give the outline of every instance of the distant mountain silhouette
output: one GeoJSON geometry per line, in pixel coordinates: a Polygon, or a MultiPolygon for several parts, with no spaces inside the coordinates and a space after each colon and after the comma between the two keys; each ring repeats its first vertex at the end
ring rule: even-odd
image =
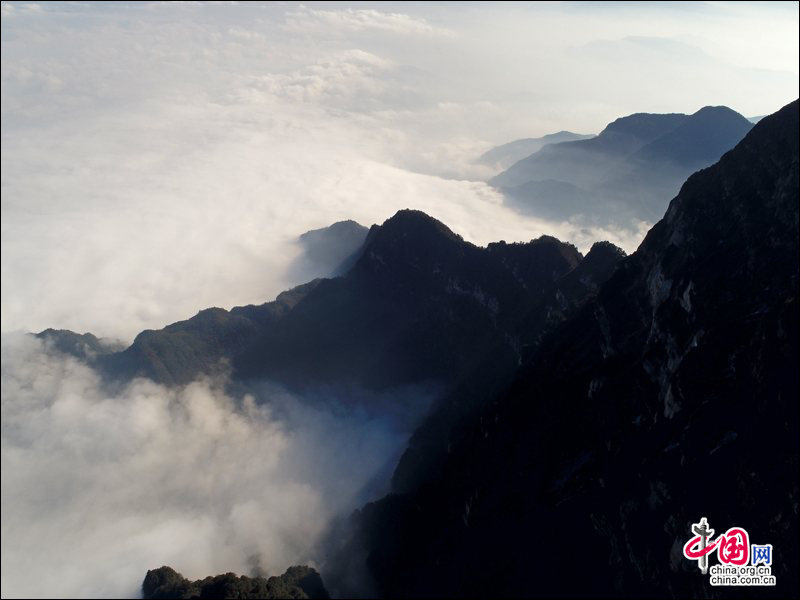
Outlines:
{"type": "Polygon", "coordinates": [[[639,113],[618,119],[607,126],[596,138],[548,146],[520,161],[490,180],[490,184],[503,190],[511,204],[523,212],[553,219],[567,219],[578,216],[603,223],[626,224],[631,220],[654,220],[659,218],[688,175],[715,162],[750,130],[752,123],[728,107],[705,107],[691,115],[639,113]]]}
{"type": "Polygon", "coordinates": [[[590,139],[547,146],[538,152],[516,163],[506,171],[493,178],[490,183],[498,187],[514,187],[530,181],[547,179],[572,180],[577,184],[594,184],[603,179],[607,166],[613,164],[635,152],[664,134],[669,133],[687,120],[689,116],[682,114],[654,114],[639,113],[620,118],[611,123],[597,136],[590,139]],[[587,165],[570,174],[568,178],[558,176],[562,173],[567,173],[581,166],[579,161],[588,161],[587,165]]]}
{"type": "Polygon", "coordinates": [[[348,270],[355,260],[355,254],[363,244],[369,229],[354,221],[347,220],[335,223],[327,227],[308,231],[299,236],[298,242],[303,249],[303,253],[294,264],[290,266],[290,271],[303,275],[309,279],[320,277],[329,277],[342,274],[348,270]]]}
{"type": "Polygon", "coordinates": [[[566,130],[536,138],[526,138],[512,141],[493,148],[481,155],[477,162],[496,169],[506,169],[518,161],[538,151],[546,145],[592,138],[595,134],[575,134],[566,130]]]}
{"type": "Polygon", "coordinates": [[[753,126],[741,115],[726,107],[705,107],[684,120],[680,125],[650,142],[631,156],[631,160],[650,166],[666,161],[675,164],[697,169],[699,165],[712,164],[727,151],[734,147],[753,126]]]}

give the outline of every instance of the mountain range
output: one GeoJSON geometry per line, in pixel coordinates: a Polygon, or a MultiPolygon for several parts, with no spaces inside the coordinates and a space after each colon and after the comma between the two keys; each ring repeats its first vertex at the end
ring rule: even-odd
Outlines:
{"type": "Polygon", "coordinates": [[[395,492],[357,513],[357,532],[340,556],[364,556],[382,597],[737,597],[741,588],[712,588],[681,550],[692,535],[691,524],[704,517],[720,530],[740,525],[752,533],[752,543],[772,543],[784,556],[772,566],[778,586],[753,590],[754,596],[777,597],[797,594],[798,421],[798,101],[764,119],[716,165],[692,175],[634,255],[621,260],[597,294],[551,332],[518,369],[504,390],[483,400],[479,409],[434,443],[422,425],[406,454],[425,469],[413,480],[395,481],[395,492]]]}
{"type": "Polygon", "coordinates": [[[578,134],[567,131],[562,131],[536,138],[525,138],[512,141],[490,149],[478,158],[478,163],[492,168],[505,170],[514,164],[538,151],[546,145],[592,138],[594,134],[578,134]]]}
{"type": "MultiPolygon", "coordinates": [[[[415,432],[392,477],[392,493],[357,510],[321,571],[333,595],[400,597],[733,597],[742,589],[713,588],[681,551],[701,516],[719,531],[738,526],[749,530],[752,543],[774,545],[777,587],[754,589],[755,596],[797,596],[798,530],[798,207],[800,203],[798,101],[759,121],[714,165],[690,175],[636,252],[629,256],[608,242],[599,242],[584,256],[573,246],[546,235],[526,243],[471,245],[438,221],[418,211],[404,210],[369,231],[341,276],[311,281],[259,306],[204,310],[189,320],[140,334],[127,349],[107,348],[91,335],[49,330],[37,335],[94,365],[111,383],[142,375],[172,386],[222,368],[242,384],[268,379],[294,389],[337,386],[383,390],[420,382],[437,382],[443,391],[429,415],[415,432]]],[[[702,148],[685,146],[703,124],[737,122],[730,109],[708,108],[691,115],[634,115],[614,122],[595,138],[543,147],[530,172],[584,158],[583,182],[595,181],[614,157],[624,176],[668,156],[684,170],[724,148],[717,138],[702,148]]]]}
{"type": "Polygon", "coordinates": [[[574,246],[546,236],[527,243],[494,243],[483,249],[465,241],[441,223],[419,211],[402,210],[380,226],[372,227],[352,267],[341,277],[315,280],[279,295],[275,301],[256,306],[205,309],[192,318],[157,331],[142,331],[128,348],[120,351],[103,351],[93,336],[48,330],[38,335],[55,341],[57,346],[91,362],[110,379],[125,380],[141,375],[165,384],[184,384],[204,373],[213,372],[223,360],[232,367],[235,380],[268,379],[295,388],[338,385],[381,389],[424,381],[452,383],[479,357],[486,345],[493,345],[514,364],[523,348],[538,341],[543,332],[570,314],[603,283],[624,253],[609,243],[596,244],[585,258],[574,246]]]}
{"type": "Polygon", "coordinates": [[[564,220],[577,217],[602,223],[624,224],[631,220],[655,221],[663,215],[668,203],[691,173],[711,165],[743,138],[753,125],[747,118],[724,106],[707,106],[692,114],[657,114],[639,113],[617,119],[611,123],[597,136],[589,139],[551,144],[517,162],[490,180],[490,184],[503,191],[509,202],[520,211],[549,219],[564,220]]]}

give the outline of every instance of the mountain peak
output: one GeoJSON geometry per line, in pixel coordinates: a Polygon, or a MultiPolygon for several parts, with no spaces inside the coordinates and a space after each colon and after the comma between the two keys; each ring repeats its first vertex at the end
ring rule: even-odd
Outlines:
{"type": "Polygon", "coordinates": [[[722,105],[715,106],[709,105],[703,107],[691,115],[692,117],[712,115],[718,115],[737,116],[744,117],[729,107],[722,105]]]}
{"type": "Polygon", "coordinates": [[[544,234],[530,241],[533,244],[563,244],[560,240],[553,236],[546,234],[544,234]]]}
{"type": "MultiPolygon", "coordinates": [[[[682,128],[695,126],[718,128],[721,130],[729,130],[732,126],[738,131],[748,131],[754,124],[741,114],[726,106],[705,106],[689,116],[682,128]]],[[[717,132],[712,128],[712,133],[717,132]]]]}
{"type": "Polygon", "coordinates": [[[353,220],[343,220],[323,228],[308,231],[300,235],[297,240],[304,250],[303,255],[296,260],[292,267],[296,271],[300,271],[306,276],[311,278],[337,276],[347,271],[357,259],[358,251],[363,245],[369,230],[365,227],[353,220]]]}
{"type": "Polygon", "coordinates": [[[466,242],[441,222],[419,210],[405,209],[399,211],[381,225],[373,225],[368,234],[359,256],[351,272],[383,273],[391,278],[396,277],[402,271],[409,269],[417,271],[430,271],[443,263],[450,263],[460,257],[467,248],[476,249],[473,245],[466,242]]]}
{"type": "Polygon", "coordinates": [[[698,169],[711,163],[734,146],[754,125],[744,117],[726,106],[706,106],[691,115],[675,129],[653,141],[641,149],[635,156],[637,161],[662,162],[683,165],[692,169],[698,169]]]}
{"type": "Polygon", "coordinates": [[[657,114],[651,113],[635,113],[627,116],[618,118],[607,125],[598,137],[618,134],[622,134],[634,137],[645,142],[653,140],[673,130],[684,122],[688,118],[686,114],[678,113],[657,114]]]}
{"type": "Polygon", "coordinates": [[[598,241],[593,244],[586,256],[585,259],[589,259],[589,257],[613,257],[617,259],[626,257],[626,252],[621,248],[609,241],[598,241]]]}
{"type": "Polygon", "coordinates": [[[101,339],[90,333],[81,334],[68,330],[59,330],[48,328],[34,335],[59,351],[90,362],[94,361],[97,357],[115,352],[121,349],[121,344],[101,339]]]}
{"type": "Polygon", "coordinates": [[[379,226],[375,225],[370,230],[365,243],[365,247],[379,245],[416,244],[422,244],[419,249],[428,244],[461,244],[465,241],[441,222],[421,211],[412,209],[402,209],[379,226]]]}
{"type": "Polygon", "coordinates": [[[366,231],[367,228],[355,221],[350,219],[336,222],[326,227],[310,230],[304,233],[299,236],[300,240],[305,240],[324,232],[333,232],[343,234],[352,232],[359,233],[366,231]]]}
{"type": "Polygon", "coordinates": [[[383,223],[381,228],[388,231],[397,231],[401,230],[408,231],[435,231],[448,237],[460,240],[462,239],[450,230],[446,225],[422,211],[415,209],[401,209],[383,223]]]}

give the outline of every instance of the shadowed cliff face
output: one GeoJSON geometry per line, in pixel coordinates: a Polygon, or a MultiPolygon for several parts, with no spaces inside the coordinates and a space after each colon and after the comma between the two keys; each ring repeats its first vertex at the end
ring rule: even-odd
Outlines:
{"type": "Polygon", "coordinates": [[[421,463],[434,466],[434,475],[415,481],[405,474],[396,494],[365,507],[356,520],[361,526],[350,544],[354,556],[361,552],[381,594],[390,597],[590,597],[787,596],[797,595],[798,479],[798,102],[793,103],[762,121],[716,165],[692,175],[636,253],[623,261],[597,295],[546,338],[526,361],[504,393],[483,399],[478,415],[451,432],[446,444],[423,447],[421,463]],[[692,524],[704,516],[719,532],[738,525],[750,531],[751,543],[771,543],[782,555],[773,562],[776,588],[714,588],[681,553],[692,524]]]}

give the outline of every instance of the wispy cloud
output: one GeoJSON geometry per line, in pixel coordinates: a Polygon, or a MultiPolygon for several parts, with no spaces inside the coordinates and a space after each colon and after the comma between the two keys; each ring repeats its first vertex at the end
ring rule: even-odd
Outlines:
{"type": "Polygon", "coordinates": [[[247,93],[259,93],[296,102],[307,102],[321,104],[326,106],[358,110],[359,106],[367,109],[379,95],[384,95],[392,88],[381,76],[392,67],[392,62],[373,54],[356,48],[336,53],[316,63],[290,73],[265,75],[251,77],[247,93]]]}
{"type": "Polygon", "coordinates": [[[3,18],[9,18],[20,15],[38,15],[43,13],[44,11],[41,5],[36,3],[20,3],[2,2],[0,10],[3,18]]]}
{"type": "Polygon", "coordinates": [[[295,10],[289,11],[286,15],[284,27],[287,31],[304,34],[343,34],[368,31],[408,35],[439,36],[451,36],[455,34],[449,29],[432,25],[426,19],[413,17],[407,14],[394,12],[384,12],[373,9],[360,9],[346,8],[335,10],[325,10],[301,5],[295,10]]]}

